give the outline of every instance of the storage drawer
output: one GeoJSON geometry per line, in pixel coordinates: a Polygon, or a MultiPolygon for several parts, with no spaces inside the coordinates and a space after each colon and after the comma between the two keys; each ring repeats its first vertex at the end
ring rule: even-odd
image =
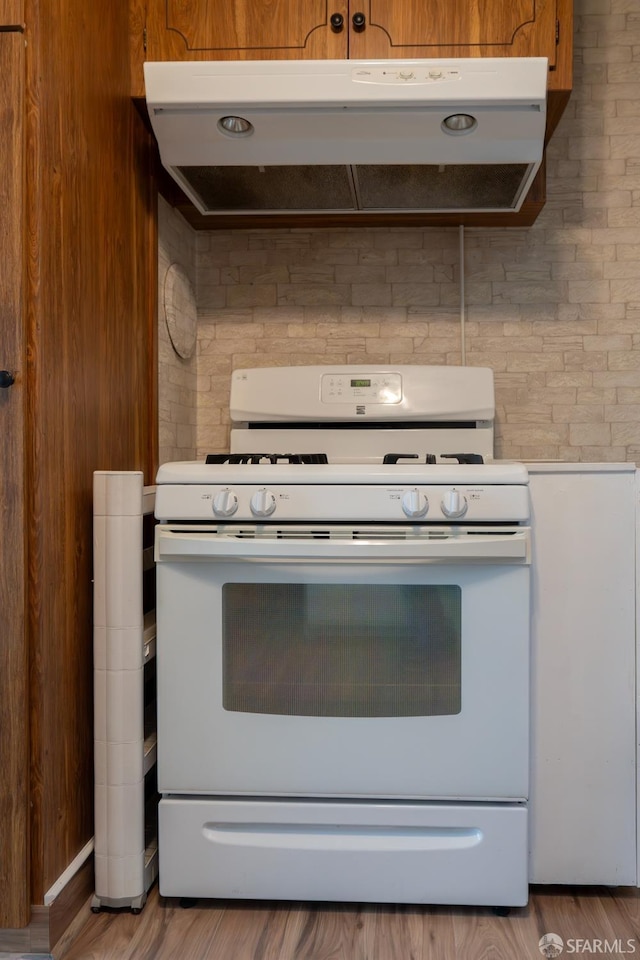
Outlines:
{"type": "Polygon", "coordinates": [[[517,906],[527,904],[527,809],[521,804],[457,804],[413,802],[311,801],[165,798],[159,802],[160,892],[166,896],[492,905],[517,906]]]}

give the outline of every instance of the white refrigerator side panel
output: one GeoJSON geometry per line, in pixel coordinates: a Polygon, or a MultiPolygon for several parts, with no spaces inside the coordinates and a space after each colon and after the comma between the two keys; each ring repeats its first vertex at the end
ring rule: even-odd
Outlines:
{"type": "Polygon", "coordinates": [[[636,885],[636,875],[635,540],[635,473],[545,471],[537,476],[533,467],[530,478],[533,518],[532,615],[532,756],[530,810],[530,882],[535,883],[636,885]]]}

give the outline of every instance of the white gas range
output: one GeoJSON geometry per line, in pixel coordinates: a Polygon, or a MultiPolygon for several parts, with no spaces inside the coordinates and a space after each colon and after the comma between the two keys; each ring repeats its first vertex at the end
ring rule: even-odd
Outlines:
{"type": "Polygon", "coordinates": [[[208,458],[213,462],[165,464],[157,474],[158,716],[161,893],[183,896],[347,900],[515,905],[527,901],[527,810],[529,755],[529,499],[525,467],[492,461],[494,404],[492,371],[472,368],[358,366],[243,370],[233,374],[231,454],[208,458]]]}

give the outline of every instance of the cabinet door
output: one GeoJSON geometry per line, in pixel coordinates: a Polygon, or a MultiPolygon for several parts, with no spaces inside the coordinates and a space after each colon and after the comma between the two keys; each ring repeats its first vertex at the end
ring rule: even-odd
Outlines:
{"type": "Polygon", "coordinates": [[[249,59],[320,59],[345,57],[347,48],[347,0],[329,3],[325,0],[271,0],[148,0],[146,60],[249,59]],[[330,18],[333,13],[342,14],[345,26],[337,30],[331,29],[330,18]]]}
{"type": "Polygon", "coordinates": [[[510,56],[547,56],[552,66],[556,56],[556,0],[466,0],[350,0],[350,16],[359,11],[365,15],[366,23],[360,31],[350,29],[349,56],[356,59],[377,58],[499,57],[510,56]]]}
{"type": "Polygon", "coordinates": [[[0,575],[0,608],[2,619],[0,642],[0,849],[0,928],[20,928],[29,922],[28,870],[28,663],[25,598],[24,499],[24,407],[25,385],[22,303],[23,287],[23,190],[22,186],[24,153],[23,134],[25,43],[23,33],[17,32],[0,32],[0,76],[4,79],[0,88],[0,209],[2,216],[0,235],[0,369],[10,371],[15,377],[14,385],[0,390],[0,436],[2,440],[2,457],[0,471],[0,541],[2,548],[0,575]]]}

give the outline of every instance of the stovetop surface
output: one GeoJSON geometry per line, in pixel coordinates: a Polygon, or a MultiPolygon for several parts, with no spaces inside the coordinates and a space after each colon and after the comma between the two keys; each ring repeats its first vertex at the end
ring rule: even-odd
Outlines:
{"type": "Polygon", "coordinates": [[[377,485],[381,484],[420,485],[521,485],[529,483],[527,469],[523,464],[509,461],[493,461],[489,463],[461,463],[447,461],[433,464],[413,461],[390,463],[303,463],[276,462],[208,464],[200,461],[177,461],[163,464],[159,469],[156,480],[158,484],[189,484],[210,485],[231,484],[271,485],[284,484],[343,485],[358,484],[377,485]]]}
{"type": "MultiPolygon", "coordinates": [[[[327,453],[275,453],[253,452],[232,452],[234,453],[208,454],[204,463],[217,465],[228,464],[258,464],[263,463],[326,464],[330,462],[327,453]]],[[[480,454],[472,453],[443,453],[438,456],[434,454],[426,453],[423,458],[418,454],[409,452],[385,453],[381,459],[382,464],[393,465],[404,462],[417,464],[422,463],[433,465],[439,462],[466,464],[482,464],[485,460],[480,454]]]]}

